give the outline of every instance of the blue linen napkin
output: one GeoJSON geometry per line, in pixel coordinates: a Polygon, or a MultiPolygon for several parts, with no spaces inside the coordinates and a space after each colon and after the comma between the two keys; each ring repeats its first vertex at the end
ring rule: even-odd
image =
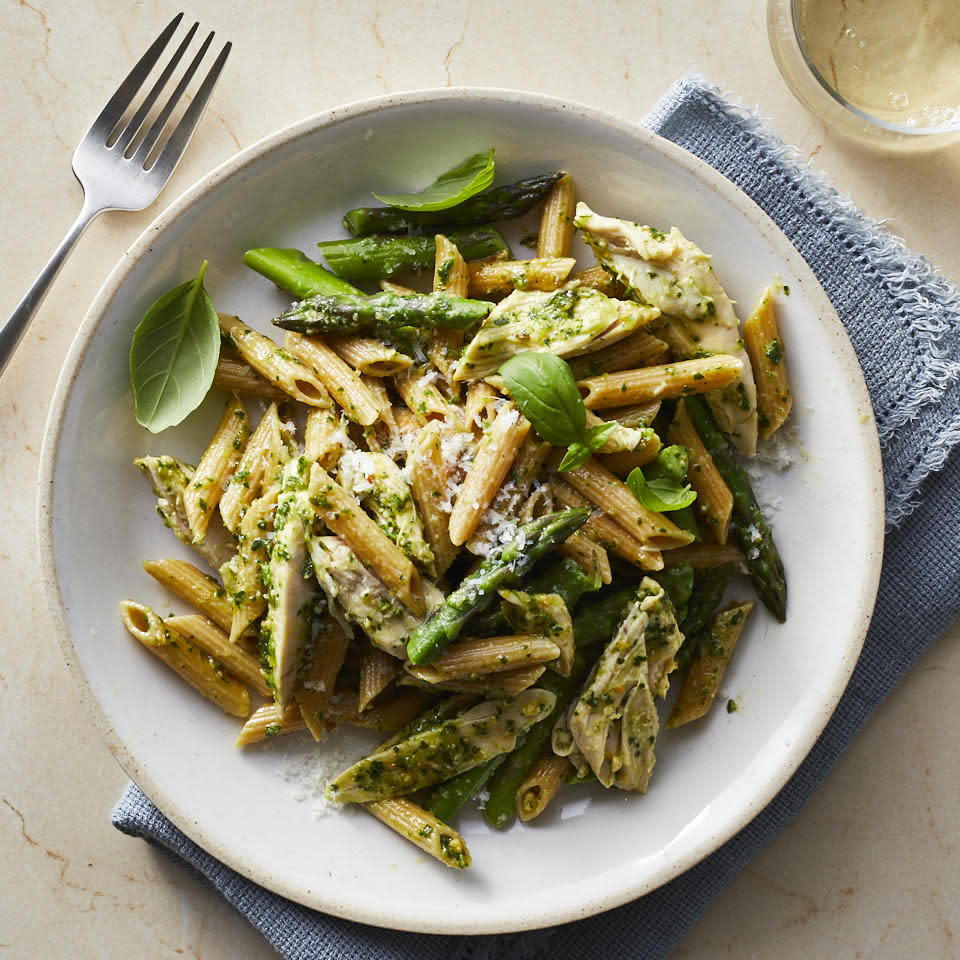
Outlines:
{"type": "Polygon", "coordinates": [[[796,154],[752,115],[726,101],[720,92],[692,75],[674,84],[644,122],[646,126],[705,160],[749,195],[783,230],[811,266],[846,326],[864,371],[880,434],[885,477],[888,527],[878,601],[863,652],[839,706],[813,750],[781,793],[742,831],[704,861],[649,895],[602,915],[554,929],[476,938],[418,935],[369,927],[311,911],[256,886],[215,860],[173,827],[132,783],[112,812],[116,828],[148,840],[232,904],[287,958],[395,958],[423,960],[580,960],[585,956],[624,954],[624,943],[633,944],[631,959],[656,960],[665,957],[733,875],[800,810],[866,719],[928,644],[960,614],[960,373],[960,292],[809,170],[796,154]]]}

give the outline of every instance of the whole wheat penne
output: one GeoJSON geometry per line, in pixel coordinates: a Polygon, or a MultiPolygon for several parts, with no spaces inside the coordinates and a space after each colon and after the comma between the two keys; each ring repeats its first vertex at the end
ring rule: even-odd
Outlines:
{"type": "Polygon", "coordinates": [[[533,819],[542,813],[559,789],[568,779],[574,768],[569,758],[556,755],[549,746],[516,791],[516,808],[519,818],[525,822],[533,819]]]}
{"type": "Polygon", "coordinates": [[[417,506],[418,513],[424,528],[424,533],[434,555],[435,566],[438,576],[442,576],[450,566],[458,551],[451,541],[449,535],[449,516],[441,506],[448,498],[448,474],[441,444],[444,428],[442,422],[434,421],[421,428],[412,446],[409,458],[411,491],[417,506]]]}
{"type": "Polygon", "coordinates": [[[236,317],[219,314],[221,330],[231,338],[246,362],[268,380],[296,399],[311,406],[331,406],[332,402],[324,386],[310,368],[298,358],[294,357],[269,338],[252,329],[236,317]]]}
{"type": "Polygon", "coordinates": [[[600,456],[599,461],[603,467],[622,479],[627,477],[633,469],[647,465],[655,459],[661,447],[661,441],[654,435],[635,450],[619,452],[600,456]]]}
{"type": "Polygon", "coordinates": [[[517,634],[485,638],[467,638],[450,645],[428,665],[422,666],[405,665],[405,669],[410,673],[429,683],[438,683],[449,680],[468,679],[516,669],[521,666],[552,662],[560,656],[560,647],[547,637],[534,634],[517,634]]]}
{"type": "Polygon", "coordinates": [[[362,804],[363,809],[409,841],[447,866],[460,869],[468,868],[471,864],[470,854],[462,837],[453,829],[407,798],[392,798],[362,804]]]}
{"type": "Polygon", "coordinates": [[[390,685],[402,668],[399,660],[371,644],[367,643],[361,646],[360,656],[359,695],[358,706],[361,713],[368,708],[372,701],[390,685]]]}
{"type": "Polygon", "coordinates": [[[232,619],[232,604],[220,582],[215,578],[203,572],[188,562],[173,558],[165,558],[160,560],[143,562],[143,569],[160,583],[212,620],[223,629],[229,631],[232,619]]]}
{"type": "Polygon", "coordinates": [[[278,465],[282,458],[283,444],[281,423],[276,403],[271,403],[262,416],[258,426],[250,436],[234,472],[219,502],[220,513],[226,527],[236,534],[243,513],[260,493],[264,480],[278,465]]]}
{"type": "Polygon", "coordinates": [[[460,417],[460,408],[449,401],[439,389],[437,371],[424,368],[411,368],[397,375],[394,380],[398,392],[406,405],[422,425],[431,419],[443,418],[459,423],[460,417]]]}
{"type": "Polygon", "coordinates": [[[756,387],[759,430],[761,439],[766,440],[779,428],[789,415],[792,405],[792,397],[785,361],[783,343],[777,324],[771,289],[767,288],[756,307],[742,327],[742,335],[753,372],[756,387]]]}
{"type": "Polygon", "coordinates": [[[745,570],[744,558],[742,553],[731,545],[724,545],[705,543],[690,543],[692,544],[664,552],[664,566],[673,566],[682,562],[687,563],[695,569],[705,569],[727,563],[734,563],[738,570],[745,570]]]}
{"type": "Polygon", "coordinates": [[[715,614],[710,623],[707,634],[703,637],[697,655],[688,671],[679,695],[666,723],[666,727],[671,729],[700,718],[708,712],[715,698],[747,617],[755,605],[752,600],[739,604],[733,605],[715,614]]]}
{"type": "Polygon", "coordinates": [[[531,428],[530,422],[522,416],[511,400],[500,407],[489,429],[479,442],[476,455],[459,490],[449,521],[449,533],[452,543],[457,546],[464,544],[470,537],[493,500],[513,462],[519,446],[531,428]]]}
{"type": "Polygon", "coordinates": [[[468,263],[470,297],[504,297],[514,289],[551,291],[559,288],[567,278],[575,264],[575,260],[569,256],[526,260],[485,260],[468,263]]]}
{"type": "Polygon", "coordinates": [[[377,378],[392,376],[412,366],[413,362],[411,357],[376,339],[350,335],[335,336],[331,335],[327,337],[327,344],[344,360],[360,373],[377,378]]]}
{"type": "Polygon", "coordinates": [[[473,678],[447,680],[429,683],[411,674],[406,674],[398,679],[398,683],[405,686],[414,685],[429,691],[446,691],[478,695],[489,697],[514,696],[533,685],[547,669],[542,665],[520,667],[506,671],[473,678]]]}
{"type": "Polygon", "coordinates": [[[415,415],[408,408],[399,406],[393,406],[392,411],[393,418],[402,437],[412,438],[416,436],[420,430],[420,425],[415,415]]]}
{"type": "Polygon", "coordinates": [[[567,279],[570,283],[595,289],[613,298],[620,298],[624,293],[623,284],[612,274],[599,265],[596,265],[585,269],[571,273],[567,279]]]}
{"type": "Polygon", "coordinates": [[[337,465],[345,447],[350,441],[346,431],[347,422],[337,411],[321,408],[315,408],[307,415],[304,436],[304,455],[308,461],[319,463],[325,470],[331,470],[337,465]]]}
{"type": "Polygon", "coordinates": [[[249,435],[249,426],[246,408],[236,393],[228,397],[224,413],[211,441],[202,456],[189,483],[183,493],[184,509],[194,540],[203,540],[211,519],[218,506],[229,476],[233,474],[241,457],[249,435]]]}
{"type": "Polygon", "coordinates": [[[733,505],[733,495],[713,461],[690,418],[685,405],[680,402],[667,432],[668,442],[686,447],[689,452],[688,478],[697,495],[695,506],[697,511],[712,531],[720,544],[726,544],[733,505]]]}
{"type": "MultiPolygon", "coordinates": [[[[666,550],[685,545],[693,540],[692,535],[678,527],[664,515],[649,510],[639,503],[625,484],[591,457],[583,466],[564,472],[563,479],[590,502],[604,510],[615,522],[643,544],[656,550],[666,550]]],[[[554,465],[559,462],[559,452],[555,451],[548,459],[548,464],[554,465]]]]}
{"type": "Polygon", "coordinates": [[[330,529],[345,540],[363,564],[369,567],[396,596],[407,609],[416,614],[422,614],[424,605],[419,576],[413,564],[362,509],[356,499],[331,478],[318,464],[311,465],[309,485],[309,499],[317,513],[330,529]]]}
{"type": "Polygon", "coordinates": [[[372,424],[380,415],[380,406],[357,372],[350,366],[320,337],[310,337],[288,330],[283,338],[283,347],[310,367],[326,388],[334,401],[344,412],[348,418],[364,426],[372,424]]]}
{"type": "Polygon", "coordinates": [[[330,617],[319,623],[307,652],[305,665],[297,681],[294,696],[305,724],[315,741],[319,741],[329,721],[328,710],[334,691],[336,679],[343,665],[351,638],[339,623],[330,617]]]}
{"type": "Polygon", "coordinates": [[[344,716],[344,721],[356,726],[381,732],[394,732],[421,714],[433,698],[433,693],[420,689],[407,687],[397,691],[394,695],[382,698],[360,713],[358,701],[349,704],[345,701],[343,706],[357,706],[353,714],[344,716]]]}
{"type": "MultiPolygon", "coordinates": [[[[433,291],[444,292],[457,297],[467,297],[469,290],[469,274],[466,263],[455,244],[442,234],[437,234],[435,238],[436,248],[433,291]]],[[[449,396],[459,398],[460,384],[452,378],[462,350],[464,339],[463,331],[449,328],[433,328],[429,334],[428,355],[431,361],[443,375],[449,396]]]]}
{"type": "Polygon", "coordinates": [[[599,543],[579,531],[569,537],[557,547],[556,552],[562,556],[568,556],[574,559],[589,576],[598,573],[603,584],[609,584],[612,580],[612,572],[607,550],[599,543]]]}
{"type": "Polygon", "coordinates": [[[282,402],[289,399],[289,395],[283,390],[263,377],[241,357],[221,351],[211,388],[242,395],[257,396],[271,401],[282,402]]]}
{"type": "Polygon", "coordinates": [[[296,732],[306,728],[297,703],[291,701],[284,710],[272,701],[261,706],[250,715],[239,732],[235,741],[235,746],[240,747],[263,741],[278,736],[296,732]]]}
{"type": "Polygon", "coordinates": [[[575,379],[580,380],[599,376],[603,374],[642,367],[659,363],[665,359],[669,353],[670,349],[667,343],[644,331],[640,330],[626,338],[593,353],[573,358],[568,362],[575,379]]]}
{"type": "Polygon", "coordinates": [[[186,614],[166,618],[164,622],[169,629],[173,630],[195,645],[203,652],[214,658],[226,671],[264,697],[272,697],[273,693],[267,685],[262,675],[258,658],[249,652],[240,644],[231,642],[227,633],[211,620],[199,614],[186,614]]]}
{"type": "Polygon", "coordinates": [[[740,375],[743,365],[739,359],[730,355],[716,354],[711,356],[617,372],[580,380],[577,385],[585,393],[584,404],[588,409],[598,409],[701,393],[727,386],[740,375]]]}
{"type": "Polygon", "coordinates": [[[177,632],[167,627],[159,616],[149,606],[125,600],[121,605],[121,617],[128,631],[146,648],[180,676],[192,687],[227,713],[239,717],[246,717],[250,711],[249,693],[243,684],[226,674],[219,663],[177,632]]]}
{"type": "Polygon", "coordinates": [[[607,420],[616,420],[625,426],[634,427],[650,426],[659,412],[661,405],[660,401],[653,401],[612,408],[604,409],[604,415],[607,420]]]}
{"type": "Polygon", "coordinates": [[[573,222],[576,206],[576,188],[572,176],[565,174],[555,182],[544,202],[537,240],[537,257],[542,258],[570,257],[574,229],[573,222]]]}
{"type": "MultiPolygon", "coordinates": [[[[606,514],[593,514],[584,524],[581,531],[610,552],[622,557],[641,569],[650,570],[662,569],[664,564],[660,551],[647,545],[622,527],[611,517],[606,514]]],[[[590,501],[562,481],[554,480],[550,486],[558,502],[568,507],[580,507],[590,505],[590,501]]]]}

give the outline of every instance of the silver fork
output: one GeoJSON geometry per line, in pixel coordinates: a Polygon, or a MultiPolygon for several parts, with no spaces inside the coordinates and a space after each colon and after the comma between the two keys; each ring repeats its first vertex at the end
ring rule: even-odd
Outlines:
{"type": "Polygon", "coordinates": [[[170,128],[168,122],[212,43],[214,32],[210,32],[151,124],[143,131],[151,111],[181,61],[200,24],[194,23],[149,91],[117,136],[117,129],[182,20],[182,12],[171,21],[124,80],[80,142],[71,165],[85,193],[82,208],[70,231],[0,331],[0,375],[4,370],[45,295],[76,242],[94,217],[106,210],[139,210],[149,206],[160,192],[185,151],[209,99],[232,46],[225,44],[178,123],[170,128]],[[142,137],[131,153],[131,147],[140,133],[142,137]]]}

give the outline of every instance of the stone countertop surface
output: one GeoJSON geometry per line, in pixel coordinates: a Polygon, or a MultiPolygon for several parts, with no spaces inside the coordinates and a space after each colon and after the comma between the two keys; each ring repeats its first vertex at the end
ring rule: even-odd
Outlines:
{"type": "MultiPolygon", "coordinates": [[[[761,1],[717,4],[714,0],[555,2],[333,2],[196,0],[186,14],[234,42],[234,51],[194,141],[159,202],[143,213],[108,213],[95,222],[67,263],[0,384],[0,485],[7,505],[0,544],[0,588],[5,622],[0,655],[0,858],[0,957],[131,957],[253,960],[276,954],[241,917],[143,842],[120,835],[109,824],[109,813],[127,778],[94,732],[47,620],[35,543],[35,507],[39,453],[48,404],[74,330],[113,265],[160,209],[210,169],[279,127],[340,103],[396,90],[449,85],[486,85],[537,91],[597,106],[631,120],[640,119],[668,85],[692,66],[764,115],[831,183],[959,282],[956,211],[960,205],[960,150],[905,157],[875,154],[838,139],[796,102],[774,68],[761,1]]],[[[955,624],[928,651],[871,719],[803,812],[740,873],[681,941],[670,960],[737,958],[891,960],[960,957],[960,813],[954,705],[960,702],[960,625],[955,624]]],[[[98,109],[176,8],[150,2],[71,4],[49,0],[5,0],[0,10],[0,43],[7,80],[0,101],[0,262],[4,265],[0,315],[7,316],[73,221],[82,196],[70,169],[71,153],[98,109]]]]}

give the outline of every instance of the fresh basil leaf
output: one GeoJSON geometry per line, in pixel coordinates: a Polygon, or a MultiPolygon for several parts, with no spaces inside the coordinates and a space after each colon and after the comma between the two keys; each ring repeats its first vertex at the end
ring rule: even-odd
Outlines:
{"type": "Polygon", "coordinates": [[[178,286],[161,297],[150,307],[134,332],[129,361],[136,420],[154,434],[179,423],[201,403],[211,386],[219,357],[220,339],[217,311],[202,284],[207,265],[204,260],[197,277],[178,286]]]}
{"type": "Polygon", "coordinates": [[[582,438],[583,443],[585,443],[592,453],[602,448],[619,424],[615,422],[608,422],[595,425],[586,430],[582,438]]]}
{"type": "Polygon", "coordinates": [[[570,444],[562,460],[557,468],[558,472],[563,472],[581,467],[585,464],[592,454],[592,449],[586,442],[576,441],[570,444]]]}
{"type": "Polygon", "coordinates": [[[464,201],[485,189],[492,183],[494,175],[494,148],[488,152],[475,154],[458,166],[444,173],[432,184],[420,193],[390,194],[372,194],[379,200],[389,206],[409,211],[430,211],[445,210],[464,201]]]}
{"type": "Polygon", "coordinates": [[[628,476],[626,482],[637,501],[650,510],[657,512],[666,512],[681,509],[691,505],[697,498],[697,493],[681,481],[665,477],[647,480],[640,468],[635,468],[628,476]]]}
{"type": "Polygon", "coordinates": [[[548,353],[524,350],[508,360],[498,368],[507,389],[522,412],[543,439],[557,446],[568,446],[581,438],[586,426],[586,414],[582,399],[568,364],[560,358],[548,353]]]}

